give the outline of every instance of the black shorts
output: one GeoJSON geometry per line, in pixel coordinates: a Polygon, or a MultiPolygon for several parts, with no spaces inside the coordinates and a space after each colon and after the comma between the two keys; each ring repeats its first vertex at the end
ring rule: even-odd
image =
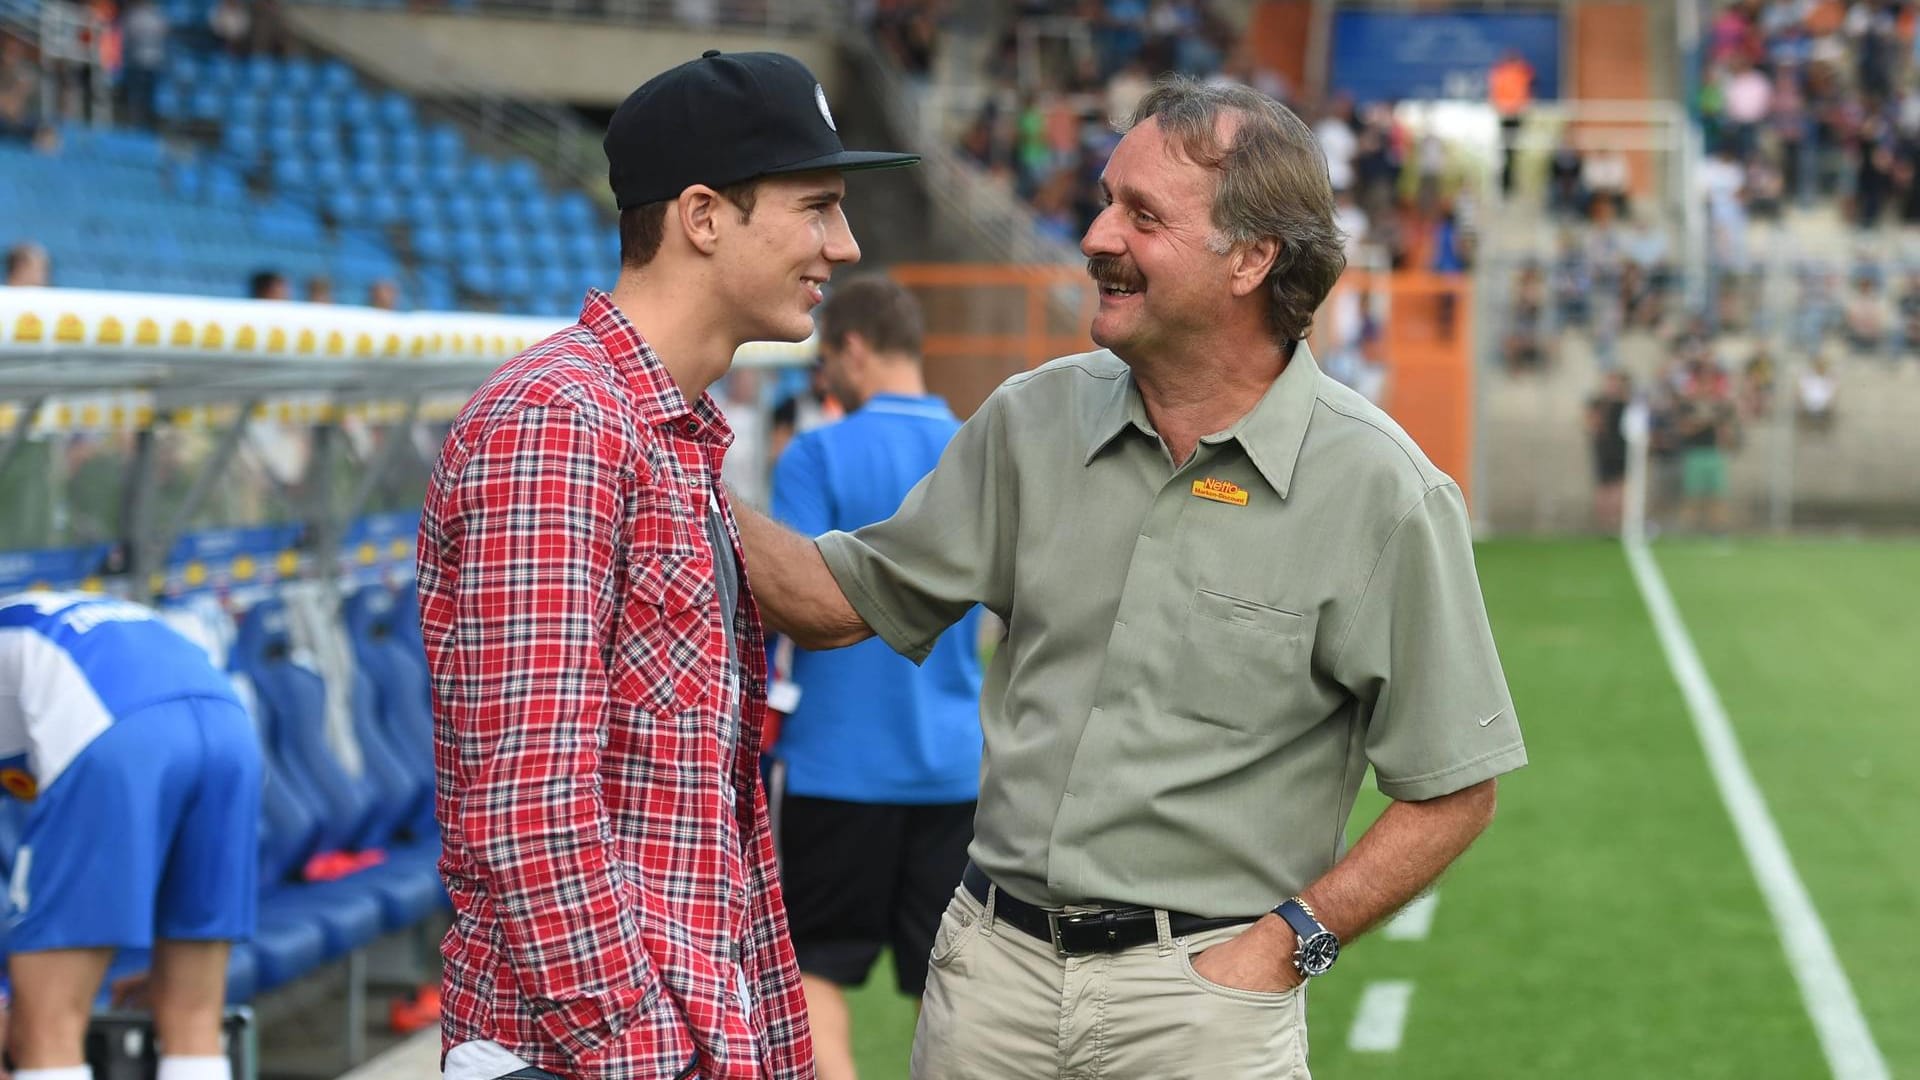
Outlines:
{"type": "Polygon", "coordinates": [[[783,890],[800,971],[845,986],[863,986],[883,947],[891,948],[899,990],[917,997],[925,990],[930,950],[940,919],[963,875],[972,833],[975,803],[916,805],[868,804],[781,794],[776,812],[783,890]]]}

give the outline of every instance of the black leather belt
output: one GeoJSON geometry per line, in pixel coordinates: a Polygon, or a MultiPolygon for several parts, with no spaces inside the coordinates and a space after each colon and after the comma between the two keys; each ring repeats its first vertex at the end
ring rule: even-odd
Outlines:
{"type": "MultiPolygon", "coordinates": [[[[999,889],[992,908],[995,923],[1005,922],[1040,940],[1051,943],[1059,955],[1066,956],[1118,951],[1157,941],[1158,932],[1153,908],[1127,907],[1078,912],[1061,912],[1030,905],[999,889]]],[[[1207,918],[1169,911],[1169,928],[1172,936],[1185,936],[1209,930],[1255,922],[1257,917],[1207,918]]],[[[977,866],[969,862],[963,875],[963,886],[984,905],[991,881],[977,866]]]]}

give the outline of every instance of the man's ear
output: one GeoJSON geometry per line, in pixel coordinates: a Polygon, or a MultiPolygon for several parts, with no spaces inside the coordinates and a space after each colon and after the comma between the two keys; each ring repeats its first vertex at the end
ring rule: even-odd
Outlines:
{"type": "Polygon", "coordinates": [[[1265,237],[1236,247],[1231,257],[1231,277],[1230,286],[1235,296],[1245,296],[1262,287],[1271,271],[1280,251],[1280,241],[1275,238],[1265,237]]]}
{"type": "Polygon", "coordinates": [[[859,331],[847,331],[839,347],[842,354],[843,366],[850,362],[853,367],[864,367],[871,356],[871,348],[859,331]]]}
{"type": "Polygon", "coordinates": [[[689,244],[703,254],[712,255],[718,244],[718,218],[724,201],[717,191],[704,185],[695,184],[683,190],[669,214],[670,222],[677,221],[689,244]]]}

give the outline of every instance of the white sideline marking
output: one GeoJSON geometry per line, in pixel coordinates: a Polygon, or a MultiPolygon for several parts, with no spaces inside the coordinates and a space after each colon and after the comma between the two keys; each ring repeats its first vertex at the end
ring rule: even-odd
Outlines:
{"type": "Polygon", "coordinates": [[[1437,893],[1430,891],[1416,898],[1391,919],[1383,929],[1382,933],[1387,940],[1412,941],[1424,940],[1429,936],[1437,903],[1437,893]]]}
{"type": "Polygon", "coordinates": [[[1728,715],[1704,667],[1660,571],[1644,542],[1630,537],[1622,545],[1675,679],[1682,691],[1712,773],[1775,924],[1834,1078],[1841,1080],[1885,1080],[1890,1074],[1813,902],[1795,868],[1763,796],[1744,759],[1728,715]]]}
{"type": "Polygon", "coordinates": [[[1359,1052],[1394,1052],[1400,1047],[1414,984],[1409,981],[1381,981],[1368,984],[1363,992],[1348,1040],[1350,1049],[1359,1052]]]}

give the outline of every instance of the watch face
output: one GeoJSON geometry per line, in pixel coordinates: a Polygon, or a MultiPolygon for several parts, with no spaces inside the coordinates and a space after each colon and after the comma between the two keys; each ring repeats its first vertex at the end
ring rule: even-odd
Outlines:
{"type": "Polygon", "coordinates": [[[1302,973],[1310,977],[1322,974],[1331,968],[1339,953],[1340,947],[1337,938],[1330,932],[1322,932],[1311,935],[1299,944],[1296,956],[1296,962],[1302,973]]]}

